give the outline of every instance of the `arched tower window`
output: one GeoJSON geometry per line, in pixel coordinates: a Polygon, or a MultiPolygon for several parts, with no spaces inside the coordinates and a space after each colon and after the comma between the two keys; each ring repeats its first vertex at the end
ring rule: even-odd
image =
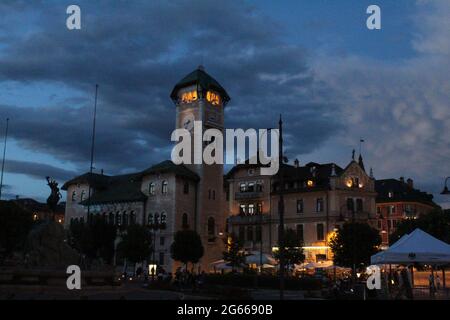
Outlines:
{"type": "Polygon", "coordinates": [[[76,191],[73,191],[72,194],[71,199],[72,201],[76,201],[76,191]]]}

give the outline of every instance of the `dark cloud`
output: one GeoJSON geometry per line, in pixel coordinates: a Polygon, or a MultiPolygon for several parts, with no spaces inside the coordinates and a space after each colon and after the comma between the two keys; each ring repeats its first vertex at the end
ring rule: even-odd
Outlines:
{"type": "Polygon", "coordinates": [[[63,169],[49,165],[45,164],[27,161],[7,160],[5,163],[5,171],[7,172],[19,174],[24,174],[34,178],[40,179],[45,181],[47,175],[54,179],[58,181],[65,181],[71,178],[75,175],[75,172],[68,170],[63,169]]]}
{"type": "Polygon", "coordinates": [[[175,109],[168,96],[174,84],[182,77],[200,64],[205,64],[207,70],[222,83],[233,99],[226,111],[227,127],[274,127],[279,113],[285,116],[287,134],[302,138],[302,144],[290,144],[291,152],[304,153],[312,151],[339,129],[338,106],[329,103],[328,92],[324,84],[317,81],[308,66],[308,53],[304,48],[287,45],[280,40],[284,30],[243,1],[224,2],[204,1],[146,2],[130,1],[78,1],[82,11],[82,31],[68,31],[65,27],[65,9],[71,2],[59,1],[51,4],[44,2],[37,5],[27,2],[1,7],[6,15],[20,15],[18,5],[27,29],[13,39],[5,36],[14,26],[9,25],[0,33],[5,39],[4,49],[0,51],[0,81],[13,80],[19,83],[40,82],[53,84],[56,91],[62,85],[84,92],[84,99],[69,96],[64,104],[26,108],[14,106],[0,106],[2,116],[9,116],[13,122],[11,136],[27,149],[50,154],[59,159],[72,162],[83,172],[88,166],[94,83],[100,84],[96,157],[97,167],[112,172],[140,169],[169,156],[170,134],[174,127],[175,109]],[[28,21],[28,15],[34,18],[28,21]]]}

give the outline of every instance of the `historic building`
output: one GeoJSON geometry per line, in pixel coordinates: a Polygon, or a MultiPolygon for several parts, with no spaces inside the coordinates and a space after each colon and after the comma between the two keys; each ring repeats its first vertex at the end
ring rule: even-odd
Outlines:
{"type": "Polygon", "coordinates": [[[433,201],[433,195],[426,193],[414,188],[413,180],[409,178],[405,181],[403,177],[399,179],[390,179],[378,180],[374,183],[377,194],[377,216],[378,220],[377,225],[382,241],[382,245],[386,248],[389,244],[389,235],[395,231],[398,223],[405,219],[414,219],[421,215],[426,214],[438,207],[433,201]]]}
{"type": "Polygon", "coordinates": [[[328,245],[329,238],[344,222],[352,219],[367,222],[374,226],[376,221],[375,188],[375,180],[365,172],[363,161],[361,155],[358,162],[353,159],[344,169],[333,163],[321,164],[311,162],[301,167],[297,159],[293,165],[283,165],[278,174],[272,177],[260,175],[260,169],[258,165],[245,164],[234,166],[226,176],[227,184],[226,192],[228,203],[226,209],[229,214],[228,223],[228,232],[233,233],[243,241],[247,250],[260,250],[266,253],[271,253],[278,244],[278,204],[280,192],[283,192],[285,207],[285,223],[286,229],[291,229],[296,231],[298,239],[302,243],[307,262],[315,262],[332,259],[332,255],[328,245]],[[283,174],[283,186],[279,184],[280,174],[283,174]]]}
{"type": "MultiPolygon", "coordinates": [[[[63,189],[67,191],[66,218],[66,228],[75,219],[87,220],[87,213],[101,216],[112,224],[123,226],[133,223],[163,227],[154,230],[155,242],[155,262],[169,271],[173,271],[177,265],[170,257],[170,247],[175,232],[184,228],[194,229],[200,234],[205,252],[200,264],[202,270],[209,270],[210,263],[221,258],[224,245],[223,239],[226,219],[223,209],[223,165],[190,164],[186,165],[176,165],[171,161],[165,161],[139,173],[115,176],[93,173],[84,174],[65,183],[63,189]]],[[[203,130],[214,128],[223,132],[224,122],[224,109],[230,98],[224,88],[200,67],[176,84],[170,95],[176,107],[176,128],[185,128],[193,135],[194,121],[202,121],[203,130]]],[[[204,143],[199,147],[203,148],[208,145],[204,143]]]]}

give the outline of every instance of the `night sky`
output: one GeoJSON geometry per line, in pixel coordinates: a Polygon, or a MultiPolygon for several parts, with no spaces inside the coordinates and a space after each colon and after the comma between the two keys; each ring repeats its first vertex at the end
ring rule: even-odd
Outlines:
{"type": "Polygon", "coordinates": [[[170,135],[175,125],[175,108],[169,96],[174,84],[200,64],[226,88],[232,99],[226,109],[226,128],[259,128],[274,127],[279,113],[285,118],[286,152],[290,160],[297,158],[302,162],[334,162],[345,167],[351,159],[352,148],[358,149],[361,136],[365,141],[362,147],[366,168],[373,167],[375,178],[413,178],[416,186],[435,195],[435,200],[441,204],[450,200],[437,194],[442,190],[444,178],[450,174],[450,2],[446,0],[350,1],[75,1],[2,1],[0,5],[0,137],[3,141],[6,118],[11,118],[7,154],[4,196],[10,198],[16,195],[44,200],[49,192],[45,179],[48,174],[62,183],[89,170],[90,142],[95,84],[99,84],[97,139],[95,169],[111,175],[141,170],[170,157],[170,135]],[[371,4],[380,5],[382,14],[382,30],[371,31],[366,28],[366,8],[371,4]],[[71,4],[80,5],[82,15],[82,29],[71,31],[66,28],[66,7],[71,4]]]}

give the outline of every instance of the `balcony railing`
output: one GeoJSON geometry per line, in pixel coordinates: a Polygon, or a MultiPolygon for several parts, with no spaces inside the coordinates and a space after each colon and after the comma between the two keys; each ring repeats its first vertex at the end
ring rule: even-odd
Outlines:
{"type": "Polygon", "coordinates": [[[233,224],[255,224],[264,223],[268,221],[269,221],[270,217],[268,215],[264,214],[259,214],[255,215],[237,215],[229,217],[229,222],[233,224]]]}
{"type": "Polygon", "coordinates": [[[251,199],[259,198],[263,197],[263,192],[261,191],[247,191],[243,192],[236,192],[235,194],[235,198],[236,200],[251,199]]]}

